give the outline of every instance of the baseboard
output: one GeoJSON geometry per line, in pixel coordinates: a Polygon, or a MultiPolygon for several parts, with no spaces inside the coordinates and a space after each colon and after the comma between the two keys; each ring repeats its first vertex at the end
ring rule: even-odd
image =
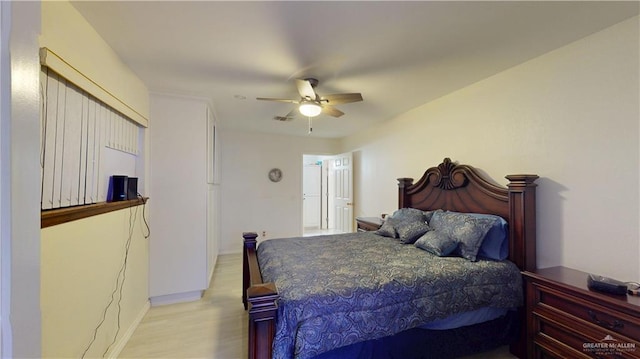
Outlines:
{"type": "Polygon", "coordinates": [[[110,352],[104,357],[116,359],[124,348],[141,322],[151,306],[150,301],[146,301],[145,305],[143,307],[135,318],[131,325],[127,329],[123,334],[116,342],[110,352]]]}
{"type": "Polygon", "coordinates": [[[214,272],[218,257],[217,254],[213,259],[213,263],[211,263],[210,270],[208,275],[208,279],[207,284],[209,287],[211,284],[211,282],[214,272]]]}
{"type": "Polygon", "coordinates": [[[204,290],[197,290],[197,291],[185,292],[181,293],[158,296],[150,298],[151,306],[156,306],[172,304],[186,302],[201,300],[204,290]]]}
{"type": "Polygon", "coordinates": [[[238,254],[242,254],[242,249],[238,250],[226,251],[221,251],[220,250],[219,255],[229,255],[238,254]]]}

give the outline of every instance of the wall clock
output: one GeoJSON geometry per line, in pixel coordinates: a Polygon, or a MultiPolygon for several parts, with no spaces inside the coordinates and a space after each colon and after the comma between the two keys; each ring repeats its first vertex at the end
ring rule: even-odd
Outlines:
{"type": "Polygon", "coordinates": [[[282,178],[282,172],[281,170],[277,168],[274,168],[270,170],[268,174],[269,179],[273,182],[279,182],[282,178]]]}

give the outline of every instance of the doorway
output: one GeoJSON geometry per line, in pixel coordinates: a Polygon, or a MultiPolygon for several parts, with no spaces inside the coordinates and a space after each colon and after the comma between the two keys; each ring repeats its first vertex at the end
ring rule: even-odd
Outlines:
{"type": "Polygon", "coordinates": [[[318,155],[303,155],[303,191],[302,195],[303,219],[303,236],[326,234],[353,232],[353,165],[351,152],[334,156],[318,155]]]}

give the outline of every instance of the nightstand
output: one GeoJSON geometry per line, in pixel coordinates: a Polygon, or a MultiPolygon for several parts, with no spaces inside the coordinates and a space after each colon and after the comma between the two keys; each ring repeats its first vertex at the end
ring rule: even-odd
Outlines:
{"type": "Polygon", "coordinates": [[[587,288],[587,273],[564,267],[554,267],[523,272],[526,283],[527,291],[526,305],[527,351],[528,358],[640,358],[640,297],[628,295],[613,295],[592,291],[587,288]]]}
{"type": "Polygon", "coordinates": [[[379,229],[383,222],[382,218],[376,217],[356,217],[357,229],[358,232],[375,231],[379,229]]]}

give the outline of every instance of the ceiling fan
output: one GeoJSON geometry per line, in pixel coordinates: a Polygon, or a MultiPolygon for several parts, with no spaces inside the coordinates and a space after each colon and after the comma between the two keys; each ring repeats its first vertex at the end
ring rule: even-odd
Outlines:
{"type": "Polygon", "coordinates": [[[297,109],[303,115],[309,118],[324,114],[334,117],[340,117],[345,113],[332,106],[334,105],[362,101],[363,99],[361,93],[350,93],[336,94],[320,96],[314,91],[318,84],[318,80],[314,78],[306,78],[304,79],[296,79],[296,86],[301,98],[297,99],[268,98],[258,97],[257,100],[273,101],[299,104],[286,115],[273,117],[278,120],[283,121],[293,118],[297,109]]]}

